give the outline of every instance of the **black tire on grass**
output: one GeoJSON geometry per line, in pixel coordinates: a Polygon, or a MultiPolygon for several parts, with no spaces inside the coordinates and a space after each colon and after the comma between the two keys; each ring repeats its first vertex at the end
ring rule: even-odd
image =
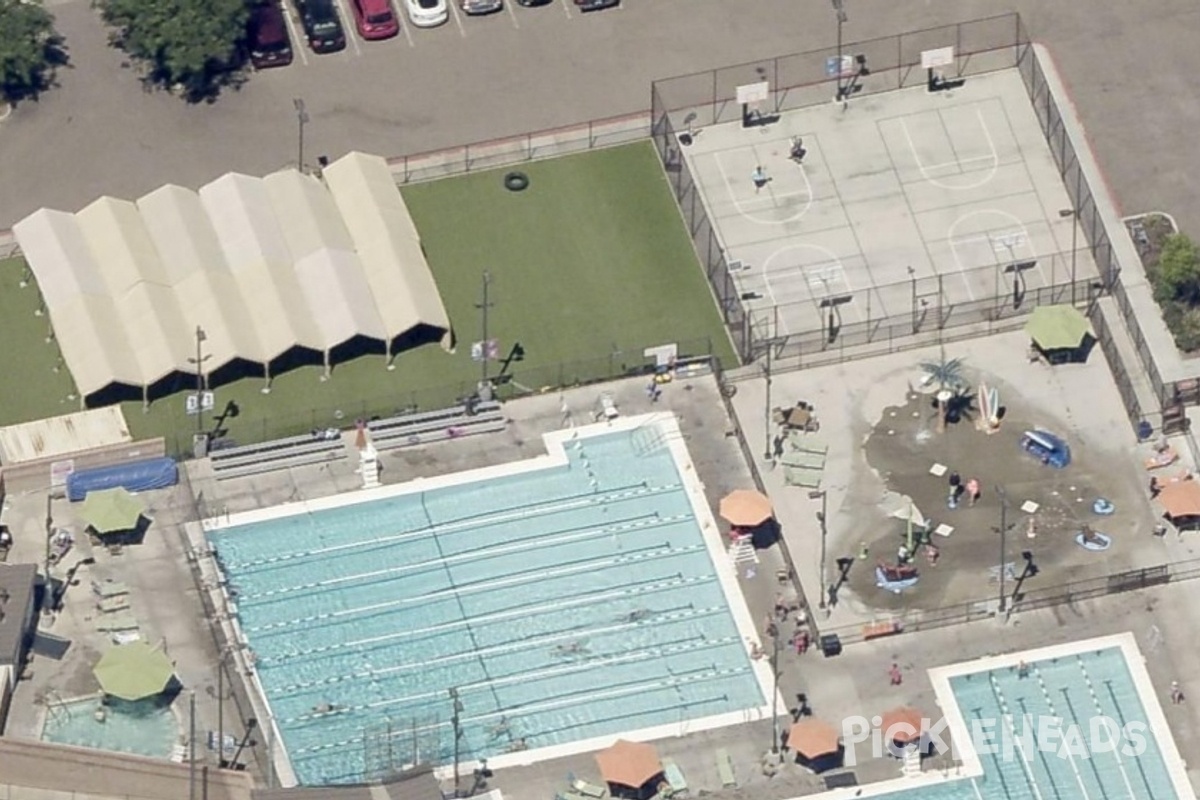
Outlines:
{"type": "Polygon", "coordinates": [[[503,181],[505,188],[516,193],[525,190],[529,185],[530,181],[528,177],[525,173],[518,171],[513,171],[505,174],[503,181]]]}

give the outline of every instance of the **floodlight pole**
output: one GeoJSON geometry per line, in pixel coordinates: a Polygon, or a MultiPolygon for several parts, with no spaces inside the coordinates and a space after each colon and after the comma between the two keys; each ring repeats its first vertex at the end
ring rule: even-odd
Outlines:
{"type": "Polygon", "coordinates": [[[1074,207],[1067,209],[1060,209],[1059,216],[1063,218],[1070,218],[1072,227],[1071,259],[1070,266],[1071,294],[1071,304],[1074,306],[1077,300],[1076,285],[1077,243],[1078,227],[1078,208],[1074,207]]]}
{"type": "Polygon", "coordinates": [[[847,20],[847,16],[844,10],[843,0],[832,0],[832,6],[835,11],[837,26],[837,65],[836,69],[837,83],[836,99],[843,102],[846,100],[842,74],[843,60],[843,25],[847,20]]]}
{"type": "Polygon", "coordinates": [[[779,756],[780,739],[778,715],[778,700],[779,694],[778,690],[779,674],[779,633],[777,629],[772,637],[772,654],[771,663],[773,680],[772,691],[772,738],[770,752],[773,756],[779,756]]]}
{"type": "Polygon", "coordinates": [[[194,690],[189,690],[189,735],[188,746],[189,778],[189,800],[196,800],[196,767],[195,750],[196,728],[195,709],[196,703],[194,690]]]}
{"type": "Polygon", "coordinates": [[[765,376],[764,435],[765,441],[764,459],[770,462],[774,457],[771,427],[771,410],[772,398],[771,394],[772,384],[772,356],[773,346],[768,339],[764,370],[765,376]]]}
{"type": "Polygon", "coordinates": [[[197,413],[197,435],[204,435],[203,410],[204,376],[202,365],[207,358],[202,352],[203,343],[207,338],[204,329],[198,324],[195,329],[196,349],[196,355],[194,359],[188,359],[190,363],[194,363],[196,367],[196,391],[197,413]]]}
{"type": "Polygon", "coordinates": [[[454,793],[455,798],[461,797],[460,784],[460,741],[462,734],[460,718],[462,708],[458,688],[452,687],[448,690],[452,701],[452,724],[454,741],[453,746],[453,771],[454,793]]]}
{"type": "Polygon", "coordinates": [[[996,490],[1000,500],[1000,559],[998,580],[999,584],[999,613],[1005,613],[1007,601],[1005,588],[1006,540],[1008,528],[1007,521],[1007,513],[1008,503],[1006,491],[1003,487],[997,486],[996,490]]]}

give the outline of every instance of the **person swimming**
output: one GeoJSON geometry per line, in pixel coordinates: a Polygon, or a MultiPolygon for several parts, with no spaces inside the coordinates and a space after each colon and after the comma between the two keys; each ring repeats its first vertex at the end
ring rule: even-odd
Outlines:
{"type": "Polygon", "coordinates": [[[511,726],[506,716],[502,716],[499,721],[490,727],[488,730],[490,738],[500,738],[511,733],[511,726]]]}
{"type": "Polygon", "coordinates": [[[649,617],[652,613],[650,609],[642,608],[637,608],[627,613],[623,618],[625,622],[633,623],[641,621],[649,617]]]}
{"type": "Polygon", "coordinates": [[[579,641],[574,641],[563,644],[556,645],[552,653],[556,656],[565,656],[578,655],[584,653],[586,649],[583,643],[579,641]]]}

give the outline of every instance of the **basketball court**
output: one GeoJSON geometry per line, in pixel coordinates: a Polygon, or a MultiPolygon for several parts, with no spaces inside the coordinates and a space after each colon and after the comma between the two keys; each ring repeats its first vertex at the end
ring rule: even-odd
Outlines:
{"type": "MultiPolygon", "coordinates": [[[[691,145],[682,148],[758,335],[787,336],[843,325],[919,314],[935,306],[944,314],[956,305],[1017,302],[1037,289],[1070,281],[1074,214],[1018,72],[1014,69],[969,78],[960,88],[930,93],[925,87],[861,96],[783,114],[777,121],[746,127],[737,122],[700,129],[691,145]],[[793,137],[801,137],[805,152],[800,164],[791,158],[793,137]]],[[[1097,272],[1079,234],[1076,270],[1081,282],[1097,272]]]]}

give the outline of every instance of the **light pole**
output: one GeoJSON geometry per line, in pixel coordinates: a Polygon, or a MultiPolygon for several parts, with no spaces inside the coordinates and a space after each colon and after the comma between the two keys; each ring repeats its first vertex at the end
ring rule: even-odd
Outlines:
{"type": "Polygon", "coordinates": [[[1073,207],[1072,208],[1060,209],[1059,214],[1060,218],[1071,218],[1072,234],[1070,271],[1071,289],[1071,304],[1075,305],[1077,299],[1076,290],[1076,271],[1078,223],[1078,209],[1073,207]]]}
{"type": "Polygon", "coordinates": [[[772,637],[772,651],[771,664],[773,680],[772,691],[772,740],[770,752],[773,756],[778,757],[780,752],[780,738],[778,716],[778,700],[779,694],[778,690],[779,674],[779,638],[780,632],[775,628],[772,637]]]}
{"type": "Polygon", "coordinates": [[[463,709],[458,689],[452,686],[449,691],[452,702],[452,724],[454,741],[453,746],[453,771],[454,793],[455,798],[461,797],[460,782],[460,741],[463,734],[460,721],[460,715],[463,709]]]}
{"type": "Polygon", "coordinates": [[[768,340],[765,362],[765,395],[764,418],[765,444],[764,459],[768,461],[772,460],[774,456],[771,428],[771,406],[772,402],[771,393],[772,386],[771,363],[773,346],[768,340]]]}
{"type": "Polygon", "coordinates": [[[918,305],[917,298],[917,283],[914,269],[911,265],[906,268],[910,281],[911,297],[912,332],[915,334],[919,331],[918,313],[917,309],[918,305]]]}
{"type": "Polygon", "coordinates": [[[821,540],[819,563],[820,578],[819,583],[820,591],[819,608],[824,611],[827,607],[827,592],[826,567],[827,545],[827,492],[823,490],[815,490],[808,493],[809,499],[821,499],[821,510],[815,514],[820,524],[820,542],[821,540]]]}
{"type": "Polygon", "coordinates": [[[489,353],[488,330],[490,301],[489,296],[489,289],[491,281],[489,270],[484,270],[482,277],[482,296],[481,303],[476,306],[481,310],[482,347],[480,392],[488,382],[489,365],[488,367],[489,353]]]}
{"type": "Polygon", "coordinates": [[[204,435],[203,410],[204,377],[203,364],[210,356],[202,353],[203,344],[206,340],[206,333],[201,326],[197,325],[195,330],[196,348],[196,358],[189,358],[188,362],[195,365],[196,369],[197,435],[204,435]]]}
{"type": "Polygon", "coordinates": [[[304,127],[309,121],[309,117],[306,111],[305,101],[301,98],[293,98],[293,105],[296,112],[298,124],[298,168],[300,172],[304,172],[304,127]]]}
{"type": "Polygon", "coordinates": [[[1005,589],[1006,557],[1006,540],[1008,529],[1007,515],[1008,501],[1006,492],[1003,487],[997,486],[996,490],[1000,500],[1000,525],[998,531],[1000,535],[1000,559],[998,579],[999,583],[999,612],[1003,614],[1006,610],[1007,601],[1005,589]]]}
{"type": "Polygon", "coordinates": [[[846,92],[843,86],[843,25],[848,19],[844,9],[843,0],[831,0],[836,15],[837,35],[837,87],[836,100],[844,102],[846,98],[846,92]]]}
{"type": "Polygon", "coordinates": [[[196,770],[195,747],[196,731],[195,708],[195,694],[194,690],[189,690],[189,728],[188,751],[189,773],[189,800],[196,800],[196,770]]]}

